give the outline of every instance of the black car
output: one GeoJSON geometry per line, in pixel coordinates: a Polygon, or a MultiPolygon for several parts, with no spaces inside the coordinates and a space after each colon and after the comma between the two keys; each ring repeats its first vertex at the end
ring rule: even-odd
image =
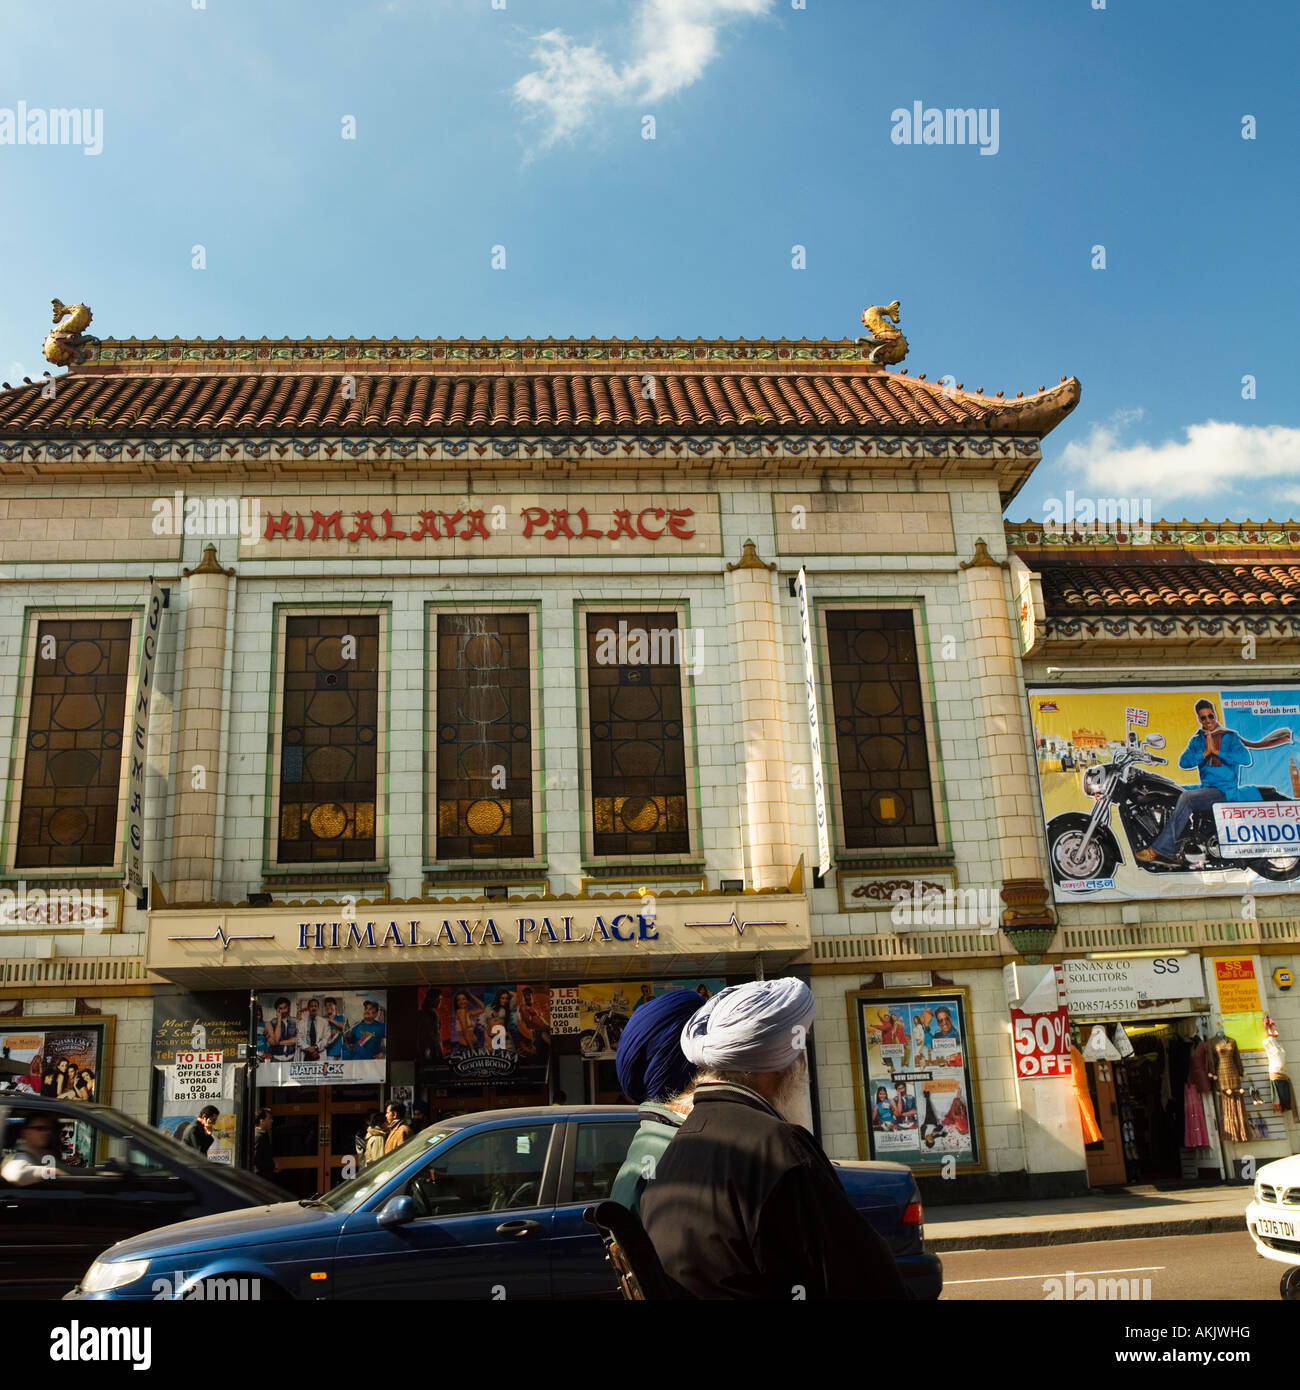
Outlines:
{"type": "Polygon", "coordinates": [[[61,1150],[51,1178],[21,1187],[0,1178],[0,1298],[61,1297],[107,1247],[141,1232],[196,1217],[285,1201],[287,1193],[272,1184],[241,1170],[207,1161],[197,1152],[107,1106],[89,1102],[57,1100],[9,1090],[0,1094],[0,1169],[12,1157],[27,1119],[38,1114],[54,1118],[61,1132],[61,1150]]]}

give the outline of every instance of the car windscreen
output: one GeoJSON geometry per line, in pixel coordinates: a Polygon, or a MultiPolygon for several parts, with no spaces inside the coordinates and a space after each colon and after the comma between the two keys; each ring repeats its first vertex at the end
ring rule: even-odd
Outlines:
{"type": "Polygon", "coordinates": [[[425,1130],[367,1167],[354,1178],[342,1183],[320,1197],[322,1204],[337,1212],[353,1212],[419,1154],[427,1153],[435,1146],[458,1132],[458,1127],[433,1127],[425,1130]]]}

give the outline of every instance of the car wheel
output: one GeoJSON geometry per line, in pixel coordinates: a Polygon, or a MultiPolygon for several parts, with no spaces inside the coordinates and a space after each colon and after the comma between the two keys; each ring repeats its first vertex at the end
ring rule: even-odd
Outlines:
{"type": "Polygon", "coordinates": [[[1300,1267],[1294,1267],[1286,1271],[1280,1282],[1280,1295],[1284,1300],[1293,1301],[1300,1301],[1300,1267]]]}

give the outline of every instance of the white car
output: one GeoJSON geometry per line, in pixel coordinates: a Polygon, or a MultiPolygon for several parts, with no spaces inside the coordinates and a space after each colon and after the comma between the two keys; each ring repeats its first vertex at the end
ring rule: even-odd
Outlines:
{"type": "Polygon", "coordinates": [[[1265,1258],[1290,1266],[1282,1278],[1280,1289],[1282,1297],[1289,1300],[1300,1300],[1300,1154],[1265,1164],[1256,1174],[1253,1199],[1247,1207],[1246,1221],[1258,1253],[1265,1258]]]}

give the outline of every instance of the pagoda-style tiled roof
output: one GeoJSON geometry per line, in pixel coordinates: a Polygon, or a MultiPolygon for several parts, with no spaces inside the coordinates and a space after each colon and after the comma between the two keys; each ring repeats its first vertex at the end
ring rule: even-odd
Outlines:
{"type": "Polygon", "coordinates": [[[538,433],[559,434],[690,432],[749,434],[833,433],[1044,436],[1072,410],[1081,392],[1076,379],[1011,400],[948,387],[865,362],[854,343],[790,341],[372,341],[326,339],[284,342],[104,340],[87,362],[58,377],[53,399],[42,398],[42,381],[0,393],[0,439],[138,435],[538,433]]]}
{"type": "Polygon", "coordinates": [[[1044,600],[1048,615],[1144,611],[1164,613],[1203,613],[1252,610],[1294,611],[1300,608],[1300,562],[1263,564],[1239,561],[1163,560],[1158,564],[1117,565],[1101,562],[1089,556],[1089,563],[1036,565],[1042,577],[1044,600]]]}
{"type": "Polygon", "coordinates": [[[1086,527],[1064,531],[1030,523],[1007,525],[1007,543],[1041,579],[1047,616],[1068,616],[1149,613],[1153,614],[1300,613],[1300,525],[1295,522],[1156,522],[1145,524],[1140,531],[1086,527]]]}

